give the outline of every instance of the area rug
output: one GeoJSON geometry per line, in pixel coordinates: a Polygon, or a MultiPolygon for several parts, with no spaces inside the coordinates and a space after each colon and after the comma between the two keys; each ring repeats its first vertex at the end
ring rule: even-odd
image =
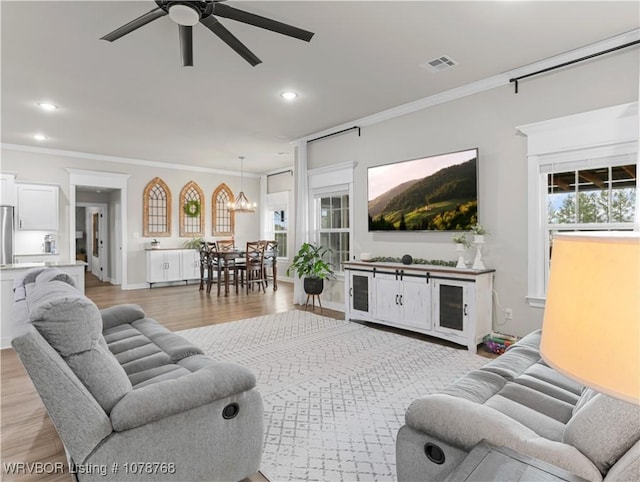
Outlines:
{"type": "Polygon", "coordinates": [[[263,397],[265,410],[265,442],[261,471],[271,482],[290,481],[391,481],[396,479],[395,462],[395,442],[398,429],[403,425],[405,410],[414,399],[435,392],[466,373],[483,365],[488,359],[467,352],[388,332],[361,324],[319,316],[308,312],[294,311],[182,331],[181,335],[200,347],[214,359],[234,361],[251,369],[257,375],[257,387],[263,397]]]}

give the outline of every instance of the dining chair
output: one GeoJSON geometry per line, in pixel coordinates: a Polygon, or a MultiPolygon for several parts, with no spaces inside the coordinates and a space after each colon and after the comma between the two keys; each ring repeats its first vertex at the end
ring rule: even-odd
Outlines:
{"type": "Polygon", "coordinates": [[[261,241],[246,242],[245,261],[244,266],[239,266],[239,269],[244,272],[244,282],[247,294],[249,293],[249,288],[257,284],[262,287],[263,294],[265,291],[265,286],[266,282],[264,262],[265,242],[261,241]]]}
{"type": "Polygon", "coordinates": [[[216,241],[218,249],[220,252],[231,251],[235,250],[235,244],[234,239],[226,239],[224,240],[218,240],[216,241]]]}
{"type": "Polygon", "coordinates": [[[209,288],[209,281],[211,274],[209,268],[209,260],[207,243],[204,241],[200,241],[199,245],[200,265],[200,278],[199,291],[204,290],[205,274],[205,270],[207,273],[207,288],[209,288]]]}
{"type": "Polygon", "coordinates": [[[220,294],[220,286],[223,282],[225,286],[225,296],[228,295],[229,282],[232,275],[236,293],[238,293],[238,278],[240,265],[236,261],[234,254],[236,250],[233,238],[228,240],[220,240],[216,241],[216,244],[218,263],[217,271],[218,275],[218,297],[220,294]]]}
{"type": "Polygon", "coordinates": [[[266,286],[268,286],[268,282],[269,278],[273,279],[273,290],[275,291],[278,289],[277,284],[277,270],[278,242],[274,240],[267,240],[262,242],[265,243],[264,264],[264,275],[266,286]],[[269,275],[269,269],[272,272],[269,275]]]}
{"type": "MultiPolygon", "coordinates": [[[[206,284],[207,284],[206,293],[208,294],[210,293],[213,282],[218,280],[220,277],[218,270],[219,259],[215,242],[206,242],[204,249],[205,253],[204,256],[206,260],[206,271],[207,269],[206,284]]],[[[201,259],[203,256],[202,251],[201,253],[201,259]]]]}

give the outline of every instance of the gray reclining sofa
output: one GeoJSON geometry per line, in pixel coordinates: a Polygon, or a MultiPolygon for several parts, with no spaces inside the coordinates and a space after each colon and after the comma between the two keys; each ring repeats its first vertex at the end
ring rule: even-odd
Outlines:
{"type": "Polygon", "coordinates": [[[256,378],[248,369],[232,363],[216,362],[202,354],[201,350],[146,316],[137,305],[120,305],[101,311],[73,285],[73,280],[60,270],[50,268],[30,272],[14,285],[14,337],[12,344],[35,386],[64,444],[73,472],[79,480],[112,480],[237,481],[256,473],[259,468],[263,444],[263,409],[261,396],[255,389],[256,378]],[[118,470],[114,473],[114,463],[118,463],[118,470]]]}
{"type": "MultiPolygon", "coordinates": [[[[539,354],[541,331],[536,331],[513,345],[501,356],[453,383],[441,392],[415,400],[406,411],[405,424],[399,431],[396,444],[398,481],[445,481],[478,443],[484,440],[495,446],[503,447],[553,465],[588,480],[597,481],[640,481],[640,407],[587,389],[562,375],[544,363],[539,354]]],[[[585,356],[600,356],[596,352],[585,356]]]]}

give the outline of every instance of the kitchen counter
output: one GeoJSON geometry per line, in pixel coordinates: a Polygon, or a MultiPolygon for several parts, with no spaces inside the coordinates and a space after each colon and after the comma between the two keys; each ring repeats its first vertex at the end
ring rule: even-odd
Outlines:
{"type": "MultiPolygon", "coordinates": [[[[81,266],[83,267],[87,265],[87,262],[75,260],[71,262],[48,261],[44,262],[26,262],[10,264],[0,265],[0,271],[21,270],[48,266],[62,268],[81,266]]],[[[24,255],[18,255],[21,256],[26,256],[24,255]]]]}
{"type": "Polygon", "coordinates": [[[84,293],[85,279],[85,261],[75,261],[69,262],[60,262],[56,261],[48,262],[35,262],[0,265],[0,348],[4,349],[10,347],[13,329],[13,292],[14,280],[21,277],[30,269],[41,267],[56,267],[69,274],[74,280],[78,288],[84,293]]]}

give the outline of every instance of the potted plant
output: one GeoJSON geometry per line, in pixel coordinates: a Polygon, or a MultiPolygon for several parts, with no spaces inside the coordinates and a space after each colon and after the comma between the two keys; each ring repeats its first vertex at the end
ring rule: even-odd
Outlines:
{"type": "Polygon", "coordinates": [[[456,266],[458,268],[467,268],[466,261],[463,254],[464,254],[465,249],[469,247],[471,243],[466,237],[465,232],[454,235],[452,238],[453,244],[454,242],[456,246],[456,250],[459,254],[458,260],[456,266]]]}
{"type": "Polygon", "coordinates": [[[323,259],[324,255],[332,251],[328,248],[308,243],[304,243],[300,248],[286,272],[288,276],[293,272],[303,279],[305,292],[308,295],[318,295],[322,293],[324,285],[324,279],[332,279],[334,276],[334,272],[330,264],[323,259]]]}
{"type": "Polygon", "coordinates": [[[459,234],[455,234],[452,238],[452,242],[457,245],[461,245],[464,247],[462,248],[467,248],[471,245],[470,241],[466,238],[466,234],[463,232],[459,234]]]}
{"type": "Polygon", "coordinates": [[[151,247],[152,249],[156,249],[159,248],[160,244],[160,242],[156,239],[154,238],[151,242],[151,247]]]}
{"type": "Polygon", "coordinates": [[[183,243],[183,247],[187,249],[195,249],[199,251],[201,243],[205,240],[201,237],[193,237],[183,243]]]}
{"type": "Polygon", "coordinates": [[[477,223],[475,224],[470,226],[470,230],[474,235],[474,244],[480,244],[484,243],[484,236],[485,234],[489,234],[488,230],[481,225],[477,223]]]}

